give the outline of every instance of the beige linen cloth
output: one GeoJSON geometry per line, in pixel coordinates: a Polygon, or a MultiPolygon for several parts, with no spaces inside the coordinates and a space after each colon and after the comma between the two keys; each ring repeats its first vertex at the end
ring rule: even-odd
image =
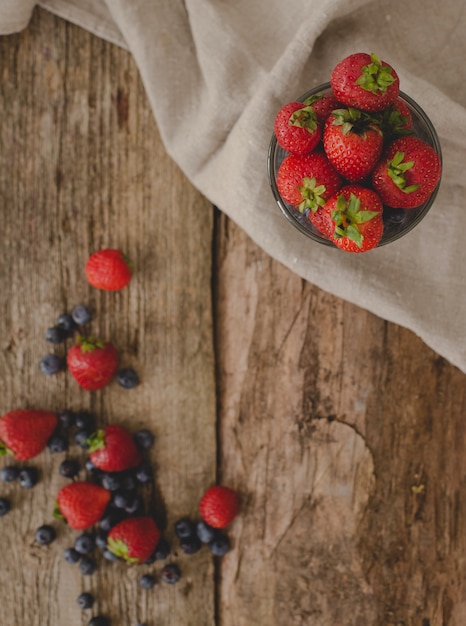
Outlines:
{"type": "MultiPolygon", "coordinates": [[[[465,213],[466,119],[466,3],[456,0],[359,0],[137,0],[41,0],[41,6],[130,51],[138,66],[166,149],[196,187],[249,234],[267,252],[310,282],[383,318],[411,329],[438,353],[466,373],[466,294],[464,272],[466,265],[465,213]],[[266,157],[275,115],[280,106],[328,79],[333,66],[346,55],[358,51],[374,52],[397,68],[403,90],[420,103],[435,125],[442,145],[444,164],[442,186],[432,209],[422,223],[401,240],[362,255],[350,255],[312,242],[290,225],[279,212],[267,182],[266,157]]],[[[35,0],[0,0],[0,33],[7,34],[26,28],[35,0]]]]}

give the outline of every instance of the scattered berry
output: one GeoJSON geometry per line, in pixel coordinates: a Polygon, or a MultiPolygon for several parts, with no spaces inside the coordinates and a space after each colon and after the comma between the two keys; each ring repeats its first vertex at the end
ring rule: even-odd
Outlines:
{"type": "Polygon", "coordinates": [[[180,547],[183,552],[188,555],[196,554],[202,547],[202,543],[196,534],[191,536],[180,539],[180,547]]]}
{"type": "Polygon", "coordinates": [[[65,360],[62,358],[54,354],[48,354],[42,358],[39,363],[39,367],[42,373],[46,375],[54,375],[65,369],[65,360]]]}
{"type": "Polygon", "coordinates": [[[169,563],[164,566],[161,573],[161,577],[163,581],[169,584],[174,584],[178,582],[181,576],[181,572],[179,566],[174,563],[169,563]]]}
{"type": "Polygon", "coordinates": [[[171,548],[169,542],[165,538],[161,538],[157,545],[154,553],[153,554],[154,560],[165,560],[169,556],[171,548]]]}
{"type": "Polygon", "coordinates": [[[94,603],[94,597],[91,593],[85,592],[84,592],[79,595],[77,599],[77,603],[80,609],[84,610],[92,608],[92,607],[94,603]]]}
{"type": "Polygon", "coordinates": [[[103,473],[101,476],[101,483],[104,488],[112,492],[115,492],[121,489],[121,479],[119,475],[110,473],[103,473]]]}
{"type": "Polygon", "coordinates": [[[110,493],[102,487],[89,482],[79,481],[68,484],[61,488],[57,496],[57,506],[55,514],[58,517],[62,516],[72,528],[79,530],[83,530],[92,526],[101,519],[110,500],[110,493]]]}
{"type": "Polygon", "coordinates": [[[102,553],[105,559],[111,561],[116,561],[120,560],[120,557],[119,557],[112,552],[107,548],[104,548],[102,553]]]}
{"type": "Polygon", "coordinates": [[[196,526],[196,533],[201,542],[206,544],[211,542],[214,538],[216,533],[215,529],[207,524],[204,520],[200,520],[196,526]]]}
{"type": "Polygon", "coordinates": [[[11,508],[11,505],[10,500],[4,497],[0,497],[0,517],[4,516],[9,512],[11,508]]]}
{"type": "Polygon", "coordinates": [[[34,467],[25,467],[20,470],[19,477],[19,483],[22,488],[29,489],[33,488],[38,482],[39,478],[39,474],[38,470],[34,467]]]}
{"type": "Polygon", "coordinates": [[[120,522],[124,518],[124,514],[118,510],[114,510],[106,513],[104,515],[99,521],[99,528],[107,533],[109,531],[120,522]]]}
{"type": "Polygon", "coordinates": [[[144,484],[152,482],[153,478],[153,472],[152,467],[148,463],[144,462],[136,469],[135,476],[139,483],[144,484]]]}
{"type": "Polygon", "coordinates": [[[63,342],[67,337],[67,333],[62,326],[57,325],[47,329],[45,335],[45,339],[50,343],[55,344],[59,344],[63,342]]]}
{"type": "Polygon", "coordinates": [[[110,622],[106,617],[102,616],[95,616],[89,621],[88,626],[110,626],[110,622]]]}
{"type": "Polygon", "coordinates": [[[60,434],[53,434],[49,439],[47,444],[48,449],[53,453],[60,453],[65,452],[68,448],[68,442],[66,438],[60,434]]]}
{"type": "Polygon", "coordinates": [[[97,568],[96,563],[93,559],[87,556],[83,556],[79,563],[79,569],[82,575],[89,576],[94,574],[97,568]]]}
{"type": "Polygon", "coordinates": [[[77,460],[71,459],[66,459],[60,464],[59,471],[60,475],[66,478],[74,478],[79,472],[80,466],[77,460]]]}
{"type": "Polygon", "coordinates": [[[117,371],[117,380],[120,386],[126,389],[131,389],[139,385],[140,381],[139,376],[136,371],[132,368],[125,368],[117,371]]]}
{"type": "Polygon", "coordinates": [[[174,530],[177,537],[181,538],[185,538],[192,537],[195,533],[196,526],[194,522],[189,518],[185,517],[178,520],[174,522],[174,530]]]}
{"type": "Polygon", "coordinates": [[[101,529],[99,529],[96,534],[95,537],[95,545],[99,548],[103,549],[106,548],[107,542],[107,532],[101,529]]]}
{"type": "Polygon", "coordinates": [[[56,531],[52,526],[48,525],[43,525],[37,529],[35,534],[35,538],[36,542],[42,545],[48,545],[52,543],[56,538],[56,531]]]}
{"type": "Polygon", "coordinates": [[[130,563],[142,563],[151,556],[160,539],[160,531],[152,518],[145,516],[125,518],[109,531],[107,545],[109,550],[117,556],[130,563]]]}
{"type": "Polygon", "coordinates": [[[150,430],[146,429],[140,429],[134,433],[134,438],[137,446],[142,449],[147,449],[151,448],[154,442],[154,435],[150,430]]]}
{"type": "Polygon", "coordinates": [[[89,391],[101,389],[107,385],[112,379],[118,367],[118,353],[114,346],[109,342],[104,340],[91,337],[80,337],[75,345],[70,348],[67,353],[67,366],[71,374],[82,388],[89,391]]]}
{"type": "Polygon", "coordinates": [[[89,284],[96,288],[108,291],[116,291],[124,288],[130,282],[131,276],[131,270],[128,262],[125,256],[117,249],[102,249],[92,254],[89,258],[85,267],[85,271],[89,284]]]}
{"type": "Polygon", "coordinates": [[[95,546],[95,540],[93,536],[87,533],[84,533],[76,538],[75,542],[74,547],[77,552],[82,555],[89,554],[94,550],[95,546]]]}
{"type": "Polygon", "coordinates": [[[87,324],[91,319],[91,314],[89,310],[86,306],[82,305],[77,305],[72,309],[71,316],[74,322],[79,326],[87,324]]]}
{"type": "Polygon", "coordinates": [[[74,436],[74,440],[77,445],[83,449],[88,449],[89,447],[89,443],[88,441],[91,435],[92,434],[90,430],[86,429],[81,429],[76,432],[74,436]]]}
{"type": "Polygon", "coordinates": [[[94,413],[87,411],[80,411],[75,414],[75,424],[76,428],[81,429],[91,430],[91,431],[95,430],[96,423],[96,419],[94,413]]]}
{"type": "Polygon", "coordinates": [[[150,574],[145,574],[140,577],[139,583],[140,587],[147,590],[151,589],[155,586],[156,582],[155,576],[154,576],[150,574]]]}
{"type": "Polygon", "coordinates": [[[200,502],[199,507],[202,519],[210,526],[214,528],[224,528],[232,521],[238,512],[239,508],[239,502],[237,494],[233,489],[221,485],[217,485],[209,488],[204,494],[200,502]]]}
{"type": "Polygon", "coordinates": [[[69,410],[63,410],[58,413],[58,419],[60,423],[63,427],[67,429],[73,427],[75,424],[75,415],[73,411],[69,410]]]}
{"type": "Polygon", "coordinates": [[[0,418],[0,454],[12,453],[17,460],[28,460],[38,455],[46,446],[49,438],[55,430],[57,423],[57,414],[43,410],[23,409],[19,409],[8,412],[0,418]]]}
{"type": "Polygon", "coordinates": [[[10,483],[16,481],[19,475],[20,471],[18,467],[14,466],[6,466],[0,470],[0,478],[3,482],[10,483]]]}
{"type": "Polygon", "coordinates": [[[75,564],[80,560],[81,556],[73,547],[69,547],[64,550],[64,560],[71,564],[75,564]]]}
{"type": "Polygon", "coordinates": [[[57,326],[61,328],[66,332],[67,336],[69,336],[73,333],[76,328],[76,323],[73,319],[71,315],[67,313],[62,313],[58,318],[57,322],[57,326]]]}
{"type": "Polygon", "coordinates": [[[139,466],[141,462],[141,456],[139,451],[130,432],[126,429],[118,425],[110,424],[94,433],[89,440],[90,446],[89,448],[90,452],[89,457],[96,466],[103,471],[110,472],[119,472],[139,466]]]}
{"type": "Polygon", "coordinates": [[[229,538],[226,534],[218,532],[214,538],[209,544],[209,548],[214,556],[223,556],[229,551],[231,546],[229,538]]]}

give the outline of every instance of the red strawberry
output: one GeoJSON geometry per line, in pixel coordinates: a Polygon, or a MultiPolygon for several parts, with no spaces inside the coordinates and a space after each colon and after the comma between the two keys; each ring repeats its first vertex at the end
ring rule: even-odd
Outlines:
{"type": "Polygon", "coordinates": [[[328,212],[334,224],[334,232],[331,239],[339,248],[348,252],[360,253],[371,249],[377,246],[383,234],[383,205],[378,195],[373,190],[356,185],[349,185],[339,190],[336,194],[329,199],[324,208],[324,212],[328,212]]]}
{"type": "Polygon", "coordinates": [[[280,165],[276,179],[277,188],[283,200],[292,205],[301,212],[310,209],[315,212],[319,206],[323,206],[326,200],[342,186],[342,179],[324,154],[319,151],[305,156],[287,155],[280,165]]]}
{"type": "Polygon", "coordinates": [[[385,205],[395,208],[402,208],[406,209],[418,207],[428,199],[436,187],[441,177],[441,163],[439,155],[432,147],[420,138],[412,136],[395,139],[388,147],[383,157],[374,170],[372,176],[372,183],[385,205]]]}
{"type": "Polygon", "coordinates": [[[0,419],[0,454],[12,453],[17,460],[28,460],[38,455],[46,446],[48,440],[57,426],[58,419],[56,414],[45,410],[23,409],[17,409],[4,414],[0,419]]]}
{"type": "Polygon", "coordinates": [[[204,494],[199,504],[199,508],[202,519],[210,526],[214,528],[224,528],[234,519],[238,512],[239,508],[239,502],[237,494],[233,489],[223,486],[217,485],[209,488],[204,494]]]}
{"type": "Polygon", "coordinates": [[[115,425],[107,425],[104,429],[100,429],[89,438],[89,455],[90,459],[95,466],[101,470],[107,472],[120,472],[140,465],[142,459],[139,451],[130,432],[121,426],[115,425]]]}
{"type": "Polygon", "coordinates": [[[140,517],[131,517],[123,520],[113,527],[108,534],[107,543],[107,548],[114,554],[129,563],[142,563],[148,559],[153,553],[160,539],[160,532],[153,519],[149,517],[142,516],[140,517]]]}
{"type": "Polygon", "coordinates": [[[274,129],[278,144],[285,150],[293,154],[302,155],[310,153],[318,143],[321,137],[321,132],[314,109],[310,106],[306,106],[303,102],[290,102],[282,107],[275,118],[274,129]]]}
{"type": "Polygon", "coordinates": [[[330,81],[333,92],[336,98],[345,105],[371,112],[380,111],[395,101],[399,93],[399,79],[392,66],[378,58],[375,54],[356,53],[346,57],[335,66],[332,72],[330,81]]]}
{"type": "Polygon", "coordinates": [[[87,261],[85,268],[87,279],[90,285],[99,289],[111,291],[119,290],[125,287],[129,282],[131,278],[131,271],[130,266],[125,256],[118,249],[102,249],[92,254],[87,261]]]}
{"type": "Polygon", "coordinates": [[[107,385],[113,377],[118,367],[118,353],[114,346],[109,342],[91,337],[79,337],[78,342],[70,348],[67,354],[67,365],[70,372],[84,390],[97,390],[107,385]]]}
{"type": "Polygon", "coordinates": [[[327,118],[334,109],[341,108],[341,103],[335,98],[333,94],[316,94],[306,99],[304,102],[307,106],[311,106],[317,117],[317,121],[322,125],[324,124],[327,118]]]}
{"type": "Polygon", "coordinates": [[[325,152],[329,160],[338,172],[351,182],[359,182],[369,175],[381,155],[383,144],[383,138],[380,129],[371,117],[360,110],[351,107],[346,109],[337,109],[329,116],[325,125],[323,141],[325,152]]]}
{"type": "Polygon", "coordinates": [[[82,481],[69,483],[60,490],[57,496],[57,505],[54,513],[56,517],[63,517],[70,527],[77,530],[89,528],[101,519],[111,498],[110,492],[102,487],[93,483],[82,481]]]}

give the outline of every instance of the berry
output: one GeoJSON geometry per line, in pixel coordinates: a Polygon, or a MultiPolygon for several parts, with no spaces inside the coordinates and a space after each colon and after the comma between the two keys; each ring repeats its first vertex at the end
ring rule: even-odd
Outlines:
{"type": "Polygon", "coordinates": [[[92,431],[95,429],[96,419],[95,414],[88,411],[80,411],[75,414],[75,426],[79,429],[84,429],[92,431]]]}
{"type": "Polygon", "coordinates": [[[206,544],[212,541],[216,534],[216,530],[212,527],[207,524],[204,520],[200,520],[196,526],[196,533],[201,542],[206,544]]]}
{"type": "Polygon", "coordinates": [[[195,523],[189,518],[185,517],[178,520],[174,523],[174,530],[177,537],[181,538],[185,538],[192,537],[195,533],[195,523]]]}
{"type": "Polygon", "coordinates": [[[85,267],[85,271],[89,285],[102,290],[111,291],[115,291],[123,289],[131,280],[131,270],[129,262],[123,253],[116,249],[101,249],[90,256],[85,267]]]}
{"type": "Polygon", "coordinates": [[[139,483],[144,484],[152,482],[153,478],[153,471],[151,467],[148,463],[144,462],[136,469],[135,476],[139,483]]]}
{"type": "Polygon", "coordinates": [[[151,448],[154,442],[154,436],[150,430],[146,429],[140,429],[134,433],[134,438],[137,446],[142,449],[147,449],[151,448]]]}
{"type": "Polygon", "coordinates": [[[302,102],[291,102],[284,105],[277,113],[274,124],[274,130],[278,143],[283,149],[292,154],[301,155],[309,154],[317,145],[321,136],[321,132],[317,117],[312,105],[307,105],[302,102]]]}
{"type": "Polygon", "coordinates": [[[65,331],[66,335],[69,336],[73,333],[76,328],[76,324],[71,315],[67,313],[62,313],[58,318],[57,322],[57,326],[65,331]]]}
{"type": "Polygon", "coordinates": [[[237,494],[233,489],[221,485],[217,485],[209,488],[204,494],[200,502],[199,508],[202,519],[210,526],[214,528],[224,528],[232,521],[238,512],[239,508],[239,502],[237,494]]]}
{"type": "Polygon", "coordinates": [[[121,486],[126,492],[130,493],[136,490],[137,486],[137,482],[135,477],[130,473],[127,473],[122,476],[121,477],[121,486]]]}
{"type": "Polygon", "coordinates": [[[170,552],[170,544],[165,538],[161,538],[159,541],[153,554],[154,560],[165,560],[169,556],[170,552]]]}
{"type": "Polygon", "coordinates": [[[82,481],[78,481],[69,484],[61,488],[57,496],[57,504],[56,515],[64,517],[68,524],[73,528],[77,530],[83,530],[95,524],[103,515],[110,500],[110,492],[99,486],[92,483],[82,481]]]}
{"type": "Polygon", "coordinates": [[[331,74],[330,81],[333,92],[338,101],[348,106],[371,112],[381,111],[386,108],[397,99],[399,92],[399,79],[392,66],[378,58],[376,54],[356,53],[346,57],[335,66],[331,74]]]}
{"type": "Polygon", "coordinates": [[[66,478],[73,478],[79,473],[80,467],[79,463],[73,459],[66,459],[60,464],[59,470],[59,474],[66,478]]]}
{"type": "Polygon", "coordinates": [[[129,504],[132,498],[128,493],[122,490],[118,490],[113,494],[112,499],[112,504],[118,509],[124,510],[129,504]]]}
{"type": "Polygon", "coordinates": [[[109,531],[121,521],[125,517],[120,510],[115,510],[113,511],[108,511],[99,521],[99,528],[107,533],[109,531]]]}
{"type": "Polygon", "coordinates": [[[87,533],[84,533],[76,538],[74,547],[77,552],[82,555],[89,554],[94,550],[95,546],[95,540],[93,536],[87,533]]]}
{"type": "Polygon", "coordinates": [[[74,442],[80,447],[87,450],[89,447],[89,443],[88,441],[92,433],[90,430],[86,429],[81,429],[76,432],[74,436],[74,442]]]}
{"type": "Polygon", "coordinates": [[[77,305],[72,309],[71,316],[74,322],[79,326],[87,324],[91,319],[91,314],[89,310],[86,306],[82,305],[77,305]]]}
{"type": "Polygon", "coordinates": [[[55,344],[59,344],[63,342],[67,337],[67,333],[63,327],[57,325],[47,329],[45,335],[45,339],[50,343],[55,344]]]}
{"type": "Polygon", "coordinates": [[[89,557],[85,556],[80,559],[79,565],[79,569],[81,573],[86,576],[89,576],[94,574],[97,568],[95,561],[89,557]]]}
{"type": "Polygon", "coordinates": [[[29,489],[33,488],[38,482],[39,478],[39,473],[37,469],[33,467],[26,467],[21,469],[19,475],[19,483],[22,488],[29,489]]]}
{"type": "Polygon", "coordinates": [[[115,492],[121,489],[121,479],[119,475],[110,473],[103,473],[101,476],[101,483],[104,488],[112,492],[115,492]]]}
{"type": "Polygon", "coordinates": [[[12,453],[17,460],[28,460],[38,455],[46,446],[49,438],[55,430],[57,423],[57,415],[49,411],[41,410],[18,409],[5,414],[0,419],[0,454],[12,453]]]}
{"type": "Polygon", "coordinates": [[[378,195],[373,190],[356,185],[349,185],[344,187],[327,202],[324,208],[331,218],[334,225],[334,232],[331,240],[341,249],[349,252],[358,253],[367,251],[377,246],[383,234],[383,205],[378,195]]]}
{"type": "Polygon", "coordinates": [[[88,457],[85,461],[85,465],[84,466],[86,470],[87,471],[93,474],[98,474],[101,472],[100,471],[88,457]]]}
{"type": "Polygon", "coordinates": [[[69,410],[63,410],[58,413],[58,419],[60,423],[63,427],[67,429],[73,427],[75,424],[75,415],[73,411],[69,410]]]}
{"type": "Polygon", "coordinates": [[[114,346],[109,342],[101,339],[97,339],[90,337],[80,337],[77,343],[68,350],[67,357],[67,366],[71,374],[77,381],[81,388],[91,391],[103,388],[111,381],[118,367],[118,353],[114,346]]]}
{"type": "Polygon", "coordinates": [[[11,508],[11,504],[9,500],[8,499],[4,497],[0,497],[0,517],[4,516],[9,512],[11,508]]]}
{"type": "Polygon", "coordinates": [[[3,482],[10,483],[16,481],[19,475],[20,471],[18,467],[14,466],[6,466],[0,470],[0,478],[3,482]]]}
{"type": "Polygon", "coordinates": [[[174,563],[170,563],[165,565],[161,572],[161,577],[164,582],[170,584],[174,584],[178,582],[181,576],[181,572],[179,566],[174,563]]]}
{"type": "Polygon", "coordinates": [[[132,368],[125,368],[118,371],[117,376],[117,380],[120,386],[126,389],[131,389],[139,385],[140,381],[139,377],[136,371],[132,368]]]}
{"type": "Polygon", "coordinates": [[[143,513],[143,503],[142,499],[137,496],[133,496],[124,508],[125,512],[130,515],[139,515],[143,513]]]}
{"type": "Polygon", "coordinates": [[[118,425],[111,424],[95,432],[89,440],[90,446],[89,448],[90,452],[89,457],[96,466],[103,471],[110,472],[120,472],[140,465],[141,459],[140,453],[130,432],[126,429],[118,425]]]}
{"type": "Polygon", "coordinates": [[[129,563],[142,563],[151,556],[160,539],[160,532],[153,519],[145,516],[133,517],[125,519],[120,522],[109,531],[108,538],[108,549],[116,555],[129,563]]]}
{"type": "Polygon", "coordinates": [[[116,561],[120,560],[120,557],[119,557],[112,552],[107,548],[104,548],[102,553],[105,559],[111,561],[116,561]]]}
{"type": "Polygon", "coordinates": [[[89,609],[93,607],[94,601],[94,597],[91,593],[85,592],[83,592],[78,596],[77,601],[78,607],[83,610],[89,609]]]}
{"type": "Polygon", "coordinates": [[[56,531],[52,526],[48,525],[43,525],[36,530],[35,537],[36,542],[42,545],[48,545],[52,543],[56,538],[56,531]]]}
{"type": "Polygon", "coordinates": [[[139,583],[140,587],[147,590],[151,589],[155,586],[156,582],[156,580],[154,576],[150,574],[145,574],[140,577],[139,583]]]}
{"type": "Polygon", "coordinates": [[[308,106],[312,106],[317,118],[318,123],[323,126],[325,121],[332,110],[339,108],[341,105],[335,97],[331,94],[327,95],[320,93],[308,97],[304,102],[308,106]]]}
{"type": "Polygon", "coordinates": [[[94,617],[89,621],[88,626],[110,626],[110,622],[106,617],[102,616],[99,615],[94,617]]]}
{"type": "Polygon", "coordinates": [[[75,564],[80,560],[81,556],[74,548],[70,547],[64,550],[64,558],[67,562],[71,564],[75,564]]]}
{"type": "Polygon", "coordinates": [[[223,533],[217,533],[213,540],[209,544],[209,548],[214,556],[222,556],[226,554],[230,549],[230,541],[227,535],[223,533]]]}
{"type": "Polygon", "coordinates": [[[39,363],[39,367],[42,373],[46,375],[54,375],[65,369],[65,360],[62,358],[54,354],[48,354],[42,358],[39,363]]]}
{"type": "Polygon", "coordinates": [[[49,439],[47,443],[48,449],[53,453],[58,453],[65,452],[68,448],[68,443],[67,439],[63,436],[59,434],[53,434],[49,439]]]}
{"type": "Polygon", "coordinates": [[[191,555],[198,552],[202,548],[202,543],[197,535],[194,535],[180,539],[180,547],[183,552],[188,555],[191,555]]]}
{"type": "Polygon", "coordinates": [[[107,532],[101,529],[99,529],[96,534],[95,537],[95,545],[99,548],[103,549],[106,548],[107,542],[107,532]]]}

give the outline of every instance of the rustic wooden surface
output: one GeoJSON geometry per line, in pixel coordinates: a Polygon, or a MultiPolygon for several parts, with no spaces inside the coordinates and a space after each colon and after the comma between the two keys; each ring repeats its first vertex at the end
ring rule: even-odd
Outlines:
{"type": "Polygon", "coordinates": [[[205,550],[188,558],[175,549],[170,558],[181,565],[181,583],[144,592],[137,585],[140,573],[160,571],[161,564],[129,568],[103,562],[94,576],[85,578],[61,556],[75,534],[60,525],[57,542],[46,548],[35,545],[34,530],[51,519],[54,495],[64,481],[57,472],[63,456],[44,452],[36,461],[42,480],[32,492],[1,484],[1,493],[11,497],[15,508],[1,520],[3,565],[0,569],[1,626],[85,626],[92,613],[79,611],[75,599],[82,589],[92,590],[98,599],[96,611],[110,616],[112,626],[186,626],[462,626],[466,623],[465,442],[466,377],[425,346],[415,335],[323,292],[298,278],[258,249],[240,229],[216,211],[190,185],[164,151],[131,55],[41,10],[36,10],[27,31],[0,39],[0,132],[1,262],[0,369],[1,413],[19,406],[92,409],[102,421],[152,427],[157,439],[151,454],[156,467],[157,517],[174,546],[172,522],[183,514],[194,515],[203,489],[217,480],[239,489],[243,510],[230,529],[234,550],[215,564],[205,550]],[[136,390],[124,391],[115,384],[92,394],[80,391],[66,373],[47,378],[38,371],[38,360],[49,350],[43,334],[61,312],[83,301],[95,310],[91,330],[114,340],[125,364],[136,366],[144,382],[136,390]],[[99,293],[86,285],[82,268],[90,251],[106,245],[124,248],[136,266],[130,287],[118,294],[99,293]]]}

